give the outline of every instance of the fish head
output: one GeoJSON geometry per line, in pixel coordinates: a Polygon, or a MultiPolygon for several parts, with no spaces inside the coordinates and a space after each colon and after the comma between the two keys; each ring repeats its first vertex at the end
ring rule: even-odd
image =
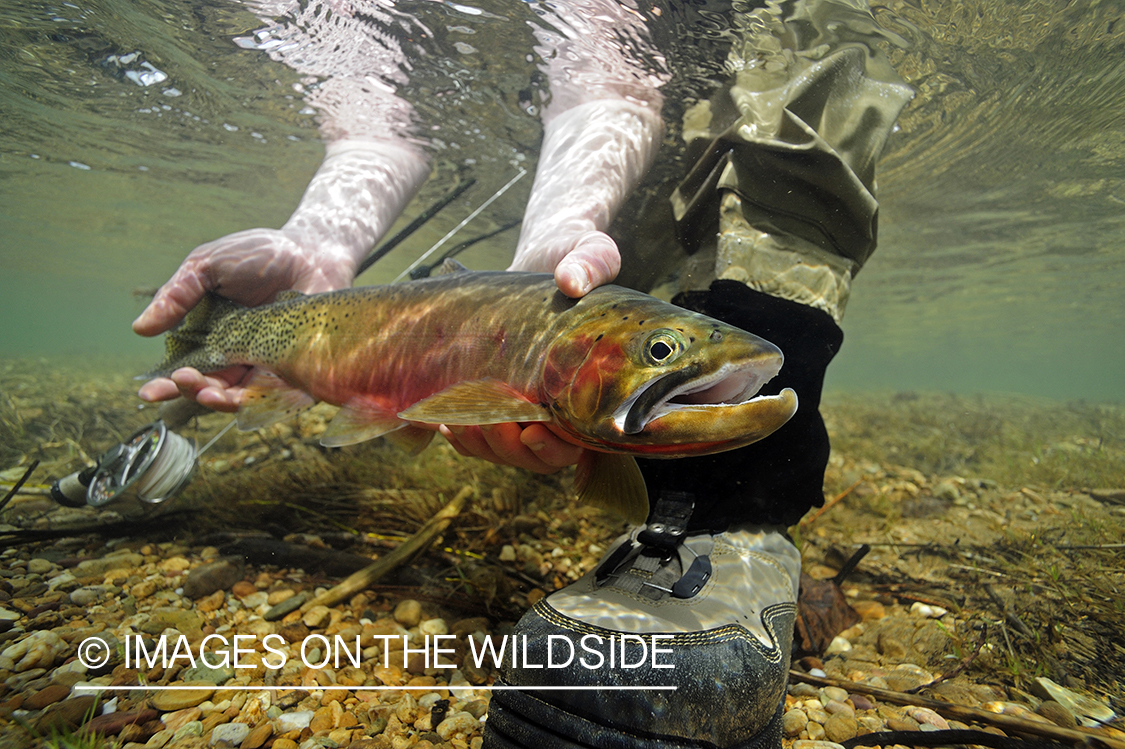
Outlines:
{"type": "Polygon", "coordinates": [[[789,388],[776,395],[758,395],[761,389],[783,366],[781,349],[758,336],[709,317],[649,297],[613,287],[602,287],[584,298],[573,308],[573,323],[559,334],[545,356],[543,395],[559,427],[576,442],[596,450],[662,457],[679,457],[708,454],[732,449],[760,440],[782,426],[796,412],[797,395],[789,388]]]}

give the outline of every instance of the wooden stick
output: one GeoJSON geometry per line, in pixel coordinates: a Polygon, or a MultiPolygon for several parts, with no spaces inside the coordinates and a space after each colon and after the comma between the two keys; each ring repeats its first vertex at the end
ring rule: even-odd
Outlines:
{"type": "Polygon", "coordinates": [[[925,707],[945,717],[965,722],[974,722],[992,725],[1013,733],[1042,737],[1070,744],[1078,743],[1104,746],[1108,749],[1125,749],[1125,741],[1112,738],[1096,732],[1077,728],[1064,728],[1053,724],[1033,722],[1013,716],[994,713],[982,709],[959,705],[828,677],[817,677],[790,669],[789,675],[791,680],[821,686],[834,686],[853,692],[871,695],[891,704],[925,707]]]}
{"type": "Polygon", "coordinates": [[[810,516],[800,521],[799,526],[806,527],[810,525],[818,519],[822,515],[846,497],[861,483],[868,477],[864,476],[856,480],[853,484],[830,500],[810,516]]]}
{"type": "Polygon", "coordinates": [[[332,606],[367,588],[396,568],[407,563],[430,546],[436,537],[446,529],[452,520],[458,516],[469,498],[476,490],[467,485],[459,491],[457,495],[419,529],[416,533],[393,550],[366,567],[354,573],[321,595],[303,604],[299,610],[303,613],[318,605],[332,606]]]}

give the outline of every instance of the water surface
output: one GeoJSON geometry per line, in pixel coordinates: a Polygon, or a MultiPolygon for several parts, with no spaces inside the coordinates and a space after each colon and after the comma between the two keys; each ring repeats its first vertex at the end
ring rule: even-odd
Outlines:
{"type": "MultiPolygon", "coordinates": [[[[847,390],[876,388],[1019,392],[1065,398],[1120,400],[1125,396],[1125,122],[1125,20],[1117,3],[961,1],[880,3],[873,9],[889,40],[884,48],[902,76],[918,90],[882,160],[880,248],[856,280],[845,324],[847,343],[830,373],[830,387],[847,390]]],[[[234,40],[252,38],[264,23],[238,4],[213,0],[30,2],[0,1],[0,356],[119,357],[130,367],[158,358],[159,343],[134,337],[128,325],[144,304],[133,292],[161,284],[193,246],[251,226],[281,226],[322,157],[314,112],[302,101],[299,74],[234,40]]],[[[408,213],[414,214],[465,175],[479,184],[360,280],[367,283],[389,280],[521,168],[533,170],[542,92],[528,24],[530,4],[492,1],[473,4],[419,3],[419,17],[434,33],[407,89],[435,138],[435,175],[408,213]]],[[[703,94],[721,72],[720,50],[728,19],[704,4],[659,37],[675,61],[671,112],[703,94]]],[[[465,232],[467,236],[519,216],[531,175],[465,232]]],[[[515,242],[514,232],[466,253],[471,268],[503,267],[515,242]]],[[[660,5],[665,22],[680,11],[660,5]]]]}

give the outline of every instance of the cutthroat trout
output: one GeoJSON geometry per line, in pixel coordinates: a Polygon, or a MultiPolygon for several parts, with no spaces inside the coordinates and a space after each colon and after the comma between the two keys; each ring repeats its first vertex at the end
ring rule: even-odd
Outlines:
{"type": "Polygon", "coordinates": [[[166,358],[147,377],[164,376],[185,365],[210,373],[237,363],[255,367],[240,404],[236,422],[243,431],[261,428],[323,400],[341,407],[320,440],[326,446],[339,446],[385,436],[414,453],[429,444],[435,425],[483,425],[507,422],[550,422],[562,437],[586,449],[576,471],[578,496],[640,523],[648,513],[647,493],[633,455],[672,458],[725,451],[760,440],[784,424],[796,410],[797,397],[789,388],[774,396],[755,396],[761,387],[779,371],[784,357],[773,344],[737,328],[620,286],[601,286],[577,301],[560,293],[551,274],[461,271],[419,281],[307,295],[289,291],[275,303],[249,309],[210,294],[166,337],[166,358]]]}

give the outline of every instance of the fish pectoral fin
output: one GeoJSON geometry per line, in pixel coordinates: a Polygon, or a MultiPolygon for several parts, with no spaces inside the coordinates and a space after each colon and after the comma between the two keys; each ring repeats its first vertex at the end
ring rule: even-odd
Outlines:
{"type": "Polygon", "coordinates": [[[486,378],[455,384],[414,404],[397,415],[401,418],[410,421],[433,424],[461,425],[465,426],[514,422],[539,422],[552,420],[549,411],[542,405],[531,401],[508,384],[492,378],[486,378]]]}
{"type": "Polygon", "coordinates": [[[315,404],[316,400],[305,392],[290,385],[280,377],[261,370],[256,370],[247,384],[240,399],[237,415],[237,427],[243,431],[251,431],[263,428],[292,417],[315,404]]]}
{"type": "Polygon", "coordinates": [[[410,455],[416,455],[428,446],[437,431],[407,424],[401,428],[385,434],[385,438],[410,455]]]}
{"type": "Polygon", "coordinates": [[[574,484],[579,500],[615,514],[634,524],[644,523],[649,511],[648,495],[643,477],[635,459],[630,455],[611,454],[585,450],[578,461],[574,484]]]}
{"type": "Polygon", "coordinates": [[[366,441],[402,429],[408,425],[389,410],[375,403],[354,399],[344,404],[329,423],[327,428],[320,438],[320,443],[327,447],[337,447],[366,441]]]}

